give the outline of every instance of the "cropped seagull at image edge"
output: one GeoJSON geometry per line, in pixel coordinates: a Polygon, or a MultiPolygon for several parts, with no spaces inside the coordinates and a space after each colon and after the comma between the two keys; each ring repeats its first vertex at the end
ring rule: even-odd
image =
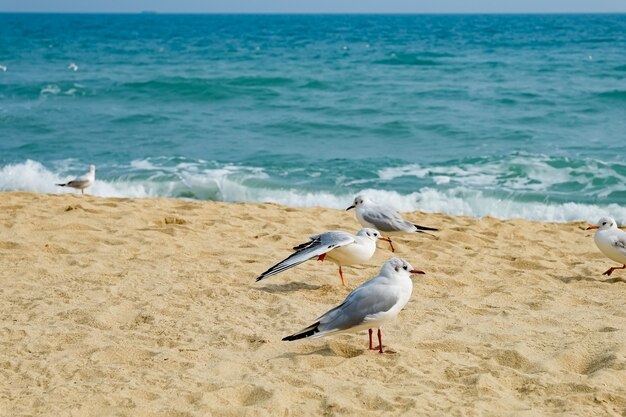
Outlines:
{"type": "Polygon", "coordinates": [[[602,253],[610,259],[621,264],[621,267],[611,267],[602,274],[609,276],[617,269],[626,269],[626,232],[619,229],[615,220],[610,217],[604,217],[599,220],[597,225],[590,226],[585,230],[596,230],[594,237],[594,241],[602,253]]]}
{"type": "Polygon", "coordinates": [[[342,285],[346,287],[341,266],[348,266],[366,263],[375,253],[377,239],[389,241],[389,239],[380,235],[379,231],[369,228],[363,228],[354,235],[341,231],[333,231],[311,236],[309,241],[294,247],[295,252],[291,255],[262,273],[255,281],[258,281],[287,270],[315,257],[320,261],[327,259],[339,265],[339,273],[342,285]]]}
{"type": "MultiPolygon", "coordinates": [[[[343,303],[327,312],[315,320],[313,324],[281,340],[286,341],[292,341],[304,338],[317,338],[336,333],[351,332],[368,329],[370,350],[378,349],[378,353],[384,353],[382,341],[382,325],[396,318],[399,313],[408,302],[412,293],[413,285],[410,274],[424,274],[424,272],[415,269],[406,261],[400,258],[393,258],[384,263],[379,274],[355,289],[347,296],[343,303]],[[372,336],[374,327],[378,327],[378,348],[373,346],[372,336]]],[[[388,349],[387,353],[395,353],[388,349]]]]}
{"type": "MultiPolygon", "coordinates": [[[[364,227],[371,227],[385,233],[424,233],[427,231],[437,231],[440,229],[417,225],[404,219],[396,210],[391,207],[377,204],[364,195],[359,195],[355,197],[352,205],[345,209],[347,211],[356,208],[355,212],[358,221],[364,227]]],[[[396,252],[390,238],[389,242],[392,252],[396,252]]]]}
{"type": "Polygon", "coordinates": [[[96,169],[95,165],[90,165],[89,171],[83,175],[70,181],[66,183],[60,183],[56,184],[57,186],[74,188],[81,190],[81,194],[84,194],[84,190],[92,185],[95,181],[95,173],[96,169]]]}

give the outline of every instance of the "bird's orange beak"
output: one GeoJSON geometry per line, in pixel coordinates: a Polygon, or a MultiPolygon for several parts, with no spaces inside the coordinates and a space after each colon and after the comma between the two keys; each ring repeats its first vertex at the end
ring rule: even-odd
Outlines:
{"type": "Polygon", "coordinates": [[[377,239],[381,240],[391,243],[391,239],[388,237],[384,237],[382,236],[377,239]]]}
{"type": "Polygon", "coordinates": [[[420,270],[416,270],[414,269],[409,272],[412,274],[425,274],[425,272],[420,270]]]}
{"type": "Polygon", "coordinates": [[[584,230],[590,230],[599,229],[599,227],[594,225],[590,225],[584,230]]]}

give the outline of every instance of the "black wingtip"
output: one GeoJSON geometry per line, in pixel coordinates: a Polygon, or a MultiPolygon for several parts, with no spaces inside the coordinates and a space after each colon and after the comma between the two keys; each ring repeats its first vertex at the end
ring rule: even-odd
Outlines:
{"type": "Polygon", "coordinates": [[[414,224],[414,225],[418,231],[439,231],[439,229],[435,228],[422,226],[414,224]]]}
{"type": "Polygon", "coordinates": [[[282,339],[282,341],[293,341],[305,338],[312,336],[316,333],[320,332],[319,331],[318,327],[320,323],[318,322],[317,322],[312,325],[294,334],[287,336],[282,339]]]}

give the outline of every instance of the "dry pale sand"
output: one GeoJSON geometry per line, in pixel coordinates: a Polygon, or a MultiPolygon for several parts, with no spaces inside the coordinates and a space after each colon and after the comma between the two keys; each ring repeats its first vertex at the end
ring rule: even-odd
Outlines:
{"type": "MultiPolygon", "coordinates": [[[[582,223],[552,224],[411,213],[408,217],[423,224],[441,227],[438,240],[421,234],[396,238],[398,254],[428,273],[416,278],[412,299],[394,323],[385,328],[385,344],[399,353],[391,356],[367,351],[367,333],[281,343],[281,338],[299,329],[345,297],[334,264],[312,261],[256,284],[256,275],[290,253],[290,248],[312,233],[332,229],[357,230],[353,212],[315,208],[296,209],[270,204],[227,204],[160,199],[109,199],[86,196],[0,193],[0,416],[222,416],[384,415],[475,416],[626,416],[626,272],[617,270],[610,279],[600,274],[614,264],[600,254],[582,223]]],[[[344,269],[352,288],[373,275],[391,254],[384,244],[367,267],[344,269]]]]}

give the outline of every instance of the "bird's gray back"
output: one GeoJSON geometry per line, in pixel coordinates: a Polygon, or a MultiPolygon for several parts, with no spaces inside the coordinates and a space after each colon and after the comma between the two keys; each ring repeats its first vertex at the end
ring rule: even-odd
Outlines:
{"type": "Polygon", "coordinates": [[[415,228],[413,224],[405,220],[394,210],[382,207],[364,209],[361,213],[363,220],[373,225],[377,229],[384,232],[407,231],[413,231],[415,228]]]}
{"type": "Polygon", "coordinates": [[[386,286],[379,284],[373,284],[355,289],[346,299],[342,304],[329,311],[318,319],[320,323],[319,329],[321,332],[334,330],[337,331],[347,330],[357,326],[363,324],[366,318],[370,316],[388,311],[399,301],[396,292],[386,290],[386,286]]]}
{"type": "Polygon", "coordinates": [[[346,245],[355,241],[354,237],[350,234],[342,231],[331,231],[320,234],[309,236],[312,241],[319,239],[319,244],[323,246],[324,245],[331,245],[334,247],[346,245]]]}

